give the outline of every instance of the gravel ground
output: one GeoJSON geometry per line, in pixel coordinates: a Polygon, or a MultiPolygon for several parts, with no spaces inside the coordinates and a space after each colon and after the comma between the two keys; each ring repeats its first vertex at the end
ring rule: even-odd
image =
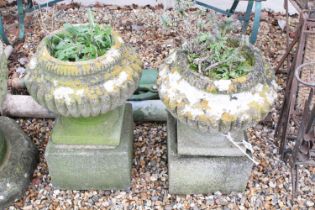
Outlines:
{"type": "MultiPolygon", "coordinates": [[[[165,124],[149,123],[137,124],[135,129],[134,154],[132,173],[132,187],[126,191],[67,191],[55,189],[50,182],[50,178],[46,162],[43,155],[53,126],[53,120],[35,119],[16,119],[22,128],[32,139],[40,151],[40,162],[33,176],[32,183],[22,199],[18,200],[8,209],[164,209],[301,209],[314,209],[315,195],[315,168],[303,168],[299,169],[300,179],[299,197],[292,199],[291,191],[290,169],[279,159],[278,150],[275,140],[273,139],[274,125],[258,125],[254,128],[249,129],[250,139],[254,149],[254,157],[260,163],[253,170],[245,192],[223,195],[219,192],[202,195],[184,195],[180,196],[167,194],[168,179],[166,142],[167,137],[165,124]]],[[[153,8],[149,7],[139,8],[135,6],[119,8],[117,7],[96,5],[93,9],[96,15],[96,21],[110,24],[123,35],[125,41],[136,47],[146,67],[158,67],[172,48],[179,46],[181,42],[180,35],[185,34],[181,27],[166,30],[161,27],[160,16],[166,12],[174,15],[174,11],[165,11],[160,7],[153,8]]],[[[27,28],[27,34],[25,42],[16,46],[9,64],[10,78],[23,76],[25,63],[34,52],[38,43],[44,35],[57,28],[65,22],[75,23],[88,21],[85,15],[86,8],[81,8],[77,5],[56,7],[31,14],[26,18],[27,28]]],[[[257,46],[263,51],[265,59],[269,60],[273,68],[285,50],[285,34],[277,24],[277,20],[284,19],[283,15],[263,12],[261,29],[257,46]]],[[[5,11],[5,19],[9,24],[9,31],[14,32],[16,28],[11,16],[13,8],[5,11]]],[[[284,91],[280,91],[278,101],[272,115],[272,119],[276,122],[284,91]]],[[[284,87],[285,76],[280,74],[277,78],[277,82],[284,87]]],[[[11,92],[17,94],[24,94],[26,90],[16,90],[9,87],[11,92]]],[[[193,21],[196,16],[194,11],[190,11],[190,17],[193,21]]],[[[297,17],[292,17],[292,26],[296,25],[297,17]]]]}

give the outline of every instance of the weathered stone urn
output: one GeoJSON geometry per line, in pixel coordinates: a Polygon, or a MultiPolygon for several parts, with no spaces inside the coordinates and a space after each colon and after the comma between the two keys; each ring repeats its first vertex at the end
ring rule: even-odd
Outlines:
{"type": "Polygon", "coordinates": [[[119,34],[113,31],[112,36],[114,44],[104,55],[92,60],[77,62],[69,62],[61,61],[51,56],[47,46],[47,41],[51,35],[43,39],[38,48],[36,53],[30,61],[25,80],[28,91],[37,102],[59,116],[53,130],[51,139],[46,150],[46,158],[48,162],[49,170],[54,185],[60,188],[75,189],[123,189],[129,186],[130,178],[133,131],[132,108],[130,104],[126,105],[126,101],[136,89],[142,72],[142,66],[141,62],[133,50],[125,45],[119,34]]]}
{"type": "Polygon", "coordinates": [[[218,191],[227,192],[244,190],[252,168],[252,162],[245,154],[246,149],[243,145],[249,145],[244,142],[246,129],[264,118],[269,111],[276,97],[276,85],[273,74],[263,60],[261,55],[257,49],[251,46],[249,47],[255,58],[255,64],[250,74],[231,80],[212,80],[208,78],[190,70],[186,54],[182,50],[175,51],[166,59],[166,63],[161,66],[158,82],[160,97],[169,111],[168,126],[168,146],[169,184],[170,192],[176,194],[205,193],[218,191]]]}

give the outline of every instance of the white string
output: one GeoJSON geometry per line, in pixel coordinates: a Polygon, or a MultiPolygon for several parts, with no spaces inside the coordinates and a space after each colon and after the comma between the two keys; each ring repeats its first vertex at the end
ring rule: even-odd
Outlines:
{"type": "MultiPolygon", "coordinates": [[[[243,149],[239,144],[240,143],[238,143],[233,140],[233,138],[229,132],[227,135],[222,134],[225,136],[225,137],[239,149],[240,149],[242,153],[246,155],[255,165],[257,165],[260,163],[258,162],[246,152],[247,151],[243,149]]],[[[250,150],[252,153],[253,149],[250,143],[249,143],[244,140],[242,141],[244,142],[240,142],[245,146],[245,148],[250,150]]]]}

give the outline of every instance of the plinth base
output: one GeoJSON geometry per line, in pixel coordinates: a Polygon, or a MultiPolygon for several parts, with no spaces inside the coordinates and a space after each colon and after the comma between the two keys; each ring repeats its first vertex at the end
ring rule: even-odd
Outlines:
{"type": "MultiPolygon", "coordinates": [[[[49,172],[54,186],[61,189],[80,190],[88,190],[125,189],[130,186],[131,176],[133,133],[133,127],[132,108],[130,104],[126,104],[123,112],[120,112],[123,116],[122,126],[114,129],[120,129],[120,142],[118,146],[114,148],[110,148],[100,145],[77,145],[55,144],[53,140],[48,143],[45,155],[48,163],[49,172]]],[[[109,133],[116,131],[110,130],[105,131],[109,133]]]]}
{"type": "Polygon", "coordinates": [[[244,191],[246,187],[248,179],[251,173],[253,162],[244,156],[208,156],[186,155],[179,155],[177,151],[178,146],[177,143],[177,124],[176,119],[169,114],[167,123],[168,137],[168,158],[169,180],[169,192],[172,194],[199,194],[220,191],[224,193],[229,193],[233,191],[244,191]]]}

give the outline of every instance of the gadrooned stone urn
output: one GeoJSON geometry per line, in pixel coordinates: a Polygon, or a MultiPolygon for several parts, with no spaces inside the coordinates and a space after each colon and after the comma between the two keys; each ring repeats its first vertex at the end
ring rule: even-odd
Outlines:
{"type": "Polygon", "coordinates": [[[127,99],[131,96],[136,89],[141,76],[142,68],[141,62],[134,51],[125,45],[123,40],[118,33],[113,32],[114,45],[108,50],[106,54],[95,59],[86,61],[76,62],[71,62],[61,61],[51,56],[46,44],[49,37],[60,31],[58,31],[44,38],[39,45],[36,53],[30,61],[25,78],[26,86],[31,96],[41,105],[53,112],[60,115],[68,117],[90,117],[99,115],[115,109],[125,103],[127,99]]]}
{"type": "Polygon", "coordinates": [[[40,104],[58,115],[58,117],[53,129],[51,138],[46,148],[45,155],[53,185],[61,189],[86,190],[126,189],[130,186],[131,178],[133,130],[132,106],[126,102],[132,95],[138,86],[142,70],[142,64],[136,53],[126,45],[118,33],[112,32],[113,45],[104,55],[91,60],[78,62],[69,62],[61,61],[51,56],[47,46],[47,40],[58,31],[43,39],[36,53],[30,61],[25,80],[27,88],[32,97],[40,104]]]}
{"type": "Polygon", "coordinates": [[[251,72],[244,76],[235,79],[227,80],[212,80],[189,69],[187,57],[183,51],[174,51],[167,59],[166,64],[162,65],[160,71],[158,81],[159,91],[160,97],[171,114],[181,122],[205,132],[219,131],[223,133],[244,130],[262,120],[270,110],[277,96],[277,86],[273,74],[268,66],[263,60],[259,50],[252,46],[248,46],[255,58],[255,64],[251,72]]]}
{"type": "Polygon", "coordinates": [[[258,49],[252,46],[248,46],[255,59],[255,63],[252,70],[247,75],[231,80],[213,80],[189,69],[187,56],[184,51],[180,50],[172,52],[160,69],[158,83],[159,95],[169,112],[168,119],[168,159],[169,181],[169,192],[173,194],[196,194],[220,191],[224,193],[229,193],[235,191],[244,191],[251,173],[253,163],[249,143],[244,140],[246,129],[264,118],[270,110],[277,96],[274,76],[263,59],[258,49]]]}

